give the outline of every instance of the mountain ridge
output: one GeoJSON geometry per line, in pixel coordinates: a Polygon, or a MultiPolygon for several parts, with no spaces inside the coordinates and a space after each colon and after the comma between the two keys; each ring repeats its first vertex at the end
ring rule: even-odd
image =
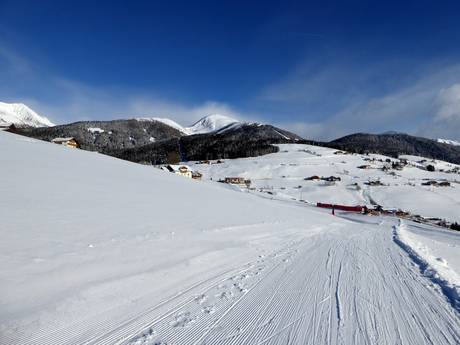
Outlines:
{"type": "Polygon", "coordinates": [[[460,146],[456,146],[439,142],[435,140],[422,137],[413,136],[408,134],[382,134],[354,133],[323,144],[337,149],[360,153],[375,153],[395,157],[402,155],[412,155],[441,160],[457,164],[460,164],[460,146]]]}

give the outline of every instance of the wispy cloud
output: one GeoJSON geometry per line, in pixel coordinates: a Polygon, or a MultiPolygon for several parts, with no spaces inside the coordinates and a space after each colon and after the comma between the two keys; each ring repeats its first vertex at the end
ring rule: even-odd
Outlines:
{"type": "Polygon", "coordinates": [[[445,137],[460,140],[460,64],[449,64],[442,67],[434,64],[419,64],[417,68],[398,69],[397,74],[391,63],[360,67],[338,63],[321,65],[309,63],[296,69],[284,79],[266,88],[260,96],[262,100],[268,102],[281,109],[294,109],[297,115],[290,121],[282,121],[280,124],[309,138],[328,140],[356,132],[370,132],[379,133],[390,130],[404,131],[413,134],[431,137],[445,137]]]}
{"type": "Polygon", "coordinates": [[[8,48],[5,44],[0,41],[0,66],[3,66],[2,72],[7,72],[5,71],[13,72],[17,74],[23,74],[30,71],[31,67],[28,61],[12,49],[8,48]]]}
{"type": "Polygon", "coordinates": [[[184,125],[189,125],[206,115],[218,113],[240,119],[244,119],[244,115],[235,110],[227,104],[211,101],[200,104],[187,104],[168,100],[152,94],[148,94],[120,88],[96,88],[72,81],[60,79],[54,81],[55,86],[59,88],[60,100],[51,103],[32,98],[25,101],[42,114],[46,114],[54,120],[62,122],[97,119],[103,120],[123,118],[148,117],[168,117],[184,125]]]}

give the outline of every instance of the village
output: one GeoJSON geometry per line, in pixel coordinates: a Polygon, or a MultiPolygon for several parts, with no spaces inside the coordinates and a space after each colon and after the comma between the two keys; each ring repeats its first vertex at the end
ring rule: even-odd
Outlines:
{"type": "Polygon", "coordinates": [[[280,152],[261,157],[228,160],[197,162],[193,165],[199,172],[203,180],[214,181],[235,185],[242,191],[259,195],[267,195],[272,199],[285,200],[315,207],[328,208],[333,212],[357,212],[373,216],[389,216],[451,229],[458,230],[460,220],[455,210],[460,204],[459,196],[455,189],[460,188],[460,167],[454,164],[412,156],[406,156],[395,158],[371,154],[359,154],[325,148],[293,144],[295,145],[280,145],[280,152]],[[432,195],[436,196],[435,201],[428,196],[424,207],[413,207],[413,203],[406,203],[406,196],[410,193],[432,195]],[[437,203],[442,198],[454,203],[450,208],[439,207],[437,203]]]}

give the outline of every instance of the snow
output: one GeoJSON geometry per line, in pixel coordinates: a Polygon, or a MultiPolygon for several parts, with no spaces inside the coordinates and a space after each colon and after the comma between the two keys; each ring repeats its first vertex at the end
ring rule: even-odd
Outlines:
{"type": "MultiPolygon", "coordinates": [[[[0,170],[0,256],[0,344],[262,344],[458,344],[460,340],[460,320],[454,298],[449,300],[439,282],[421,273],[417,261],[393,239],[398,219],[337,213],[335,217],[324,211],[286,198],[263,199],[261,194],[235,191],[220,183],[188,179],[156,169],[81,150],[70,149],[0,131],[2,166],[0,170]]],[[[301,163],[335,174],[335,159],[346,160],[343,156],[328,156],[328,149],[283,146],[278,154],[206,166],[252,175],[260,168],[259,175],[270,185],[283,173],[304,173],[301,163]],[[275,166],[276,160],[286,162],[286,166],[275,166]],[[319,156],[304,151],[316,149],[319,156]]],[[[441,243],[459,243],[458,232],[439,232],[423,226],[416,234],[441,243]]],[[[453,271],[458,273],[458,247],[451,247],[451,254],[438,253],[433,245],[433,255],[443,257],[453,271]]]]}
{"type": "Polygon", "coordinates": [[[454,140],[446,139],[437,139],[438,142],[441,143],[457,146],[460,146],[460,142],[454,140]]]}
{"type": "Polygon", "coordinates": [[[285,139],[290,140],[290,138],[283,134],[278,131],[274,130],[275,132],[285,139]]]}
{"type": "Polygon", "coordinates": [[[416,257],[423,267],[424,274],[439,284],[441,288],[446,289],[446,294],[460,309],[460,233],[442,229],[435,228],[431,228],[412,223],[407,224],[401,221],[399,225],[395,227],[397,239],[403,243],[416,257]]]}
{"type": "Polygon", "coordinates": [[[104,130],[100,128],[96,127],[89,127],[91,128],[86,129],[90,132],[94,134],[95,133],[99,134],[104,133],[104,130]]]}
{"type": "Polygon", "coordinates": [[[161,122],[180,131],[181,132],[186,135],[202,134],[207,133],[223,130],[227,130],[233,128],[232,126],[238,126],[243,124],[237,120],[227,116],[216,114],[212,114],[214,115],[209,115],[202,118],[191,126],[189,127],[184,127],[169,118],[149,117],[140,118],[136,118],[136,120],[141,121],[156,121],[161,122]]]}
{"type": "Polygon", "coordinates": [[[189,134],[200,134],[214,132],[224,128],[230,125],[235,123],[239,123],[239,121],[230,117],[217,114],[205,116],[190,127],[187,127],[186,130],[189,134]]]}
{"type": "Polygon", "coordinates": [[[428,160],[422,157],[410,156],[401,156],[409,160],[410,164],[401,171],[396,171],[394,176],[380,169],[384,166],[392,166],[384,160],[398,161],[396,159],[378,155],[334,154],[337,150],[321,147],[298,144],[281,144],[279,152],[258,157],[228,160],[221,164],[198,164],[192,168],[203,174],[203,179],[219,180],[229,176],[239,176],[252,180],[252,186],[257,190],[270,190],[274,198],[289,200],[304,200],[313,204],[320,202],[354,205],[369,205],[376,203],[388,208],[398,208],[427,217],[437,217],[451,221],[460,222],[460,191],[460,174],[446,172],[459,166],[447,162],[428,160]],[[323,181],[305,181],[304,179],[314,175],[327,177],[332,175],[340,177],[341,181],[330,184],[323,181]],[[426,180],[451,181],[451,187],[421,186],[426,180]],[[426,164],[433,164],[438,171],[431,172],[424,170],[426,164]],[[383,186],[367,186],[366,182],[380,180],[383,186]],[[371,169],[357,169],[358,165],[371,165],[371,169]],[[424,164],[417,163],[422,160],[426,160],[424,164]],[[365,159],[375,159],[375,161],[369,161],[365,159]],[[438,170],[445,169],[444,173],[438,170]]]}
{"type": "Polygon", "coordinates": [[[25,125],[35,127],[44,127],[55,126],[47,118],[39,115],[31,109],[25,105],[20,103],[6,103],[0,102],[0,125],[4,126],[12,124],[19,125],[25,125]]]}
{"type": "Polygon", "coordinates": [[[176,129],[185,134],[189,134],[187,130],[182,126],[176,122],[168,118],[150,117],[151,118],[145,117],[147,118],[138,118],[135,120],[142,121],[155,121],[160,122],[169,126],[176,129]]]}
{"type": "Polygon", "coordinates": [[[53,139],[50,141],[54,143],[66,142],[75,139],[72,137],[58,137],[53,139]]]}

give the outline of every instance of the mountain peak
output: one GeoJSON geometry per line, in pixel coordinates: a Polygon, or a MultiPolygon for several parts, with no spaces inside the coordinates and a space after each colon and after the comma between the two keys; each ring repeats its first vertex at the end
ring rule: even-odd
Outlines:
{"type": "Polygon", "coordinates": [[[45,117],[39,115],[34,111],[24,104],[20,103],[8,103],[0,102],[0,125],[8,125],[12,124],[21,126],[42,127],[50,127],[55,125],[45,117]]]}
{"type": "Polygon", "coordinates": [[[216,114],[212,114],[202,118],[195,123],[190,127],[184,129],[190,134],[199,134],[208,133],[212,132],[217,131],[231,124],[235,123],[239,123],[240,121],[230,117],[224,115],[216,114]]]}

